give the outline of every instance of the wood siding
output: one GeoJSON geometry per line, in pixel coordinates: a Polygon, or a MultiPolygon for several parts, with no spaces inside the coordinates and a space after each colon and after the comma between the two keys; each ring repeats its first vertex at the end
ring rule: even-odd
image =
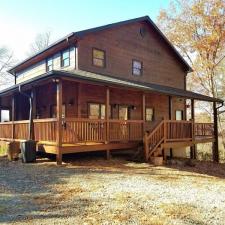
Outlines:
{"type": "Polygon", "coordinates": [[[78,65],[79,69],[98,73],[110,75],[132,80],[159,84],[184,89],[185,87],[185,79],[186,73],[183,67],[179,62],[177,58],[161,38],[154,32],[152,28],[143,22],[141,23],[135,23],[91,34],[84,36],[78,43],[78,65]],[[96,48],[104,50],[106,53],[106,67],[100,68],[92,65],[92,48],[96,48]],[[132,75],[132,58],[143,62],[143,75],[137,76],[132,75]],[[141,36],[140,29],[144,29],[144,36],[141,36]]]}
{"type": "MultiPolygon", "coordinates": [[[[43,60],[17,73],[17,83],[20,83],[26,80],[28,80],[35,77],[40,75],[46,73],[46,60],[43,60]]],[[[52,56],[53,60],[53,69],[56,70],[74,70],[75,68],[75,47],[71,47],[70,50],[70,65],[66,67],[61,68],[61,52],[59,52],[55,54],[52,56]]]]}
{"type": "MultiPolygon", "coordinates": [[[[106,94],[106,87],[102,86],[95,85],[82,83],[71,82],[67,81],[63,81],[63,103],[66,108],[66,117],[69,118],[79,117],[84,118],[88,118],[88,103],[98,103],[105,104],[106,94]]],[[[142,120],[142,93],[137,91],[129,90],[124,91],[124,89],[114,88],[110,88],[110,94],[111,118],[117,119],[118,115],[118,105],[133,106],[135,107],[130,110],[130,120],[142,120]]],[[[50,83],[40,87],[36,89],[37,103],[36,110],[39,115],[39,118],[50,118],[51,105],[56,105],[56,87],[54,83],[50,83]]],[[[154,121],[150,123],[152,126],[159,121],[163,119],[169,119],[169,98],[168,96],[156,93],[146,93],[146,107],[151,107],[154,111],[154,121]]],[[[172,119],[175,119],[175,110],[183,110],[185,116],[185,102],[183,98],[172,97],[172,119]]],[[[28,119],[27,117],[22,119],[28,119]]]]}

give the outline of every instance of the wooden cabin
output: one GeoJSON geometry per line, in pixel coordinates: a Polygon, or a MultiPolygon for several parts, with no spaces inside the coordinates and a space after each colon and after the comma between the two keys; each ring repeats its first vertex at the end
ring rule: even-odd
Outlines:
{"type": "Polygon", "coordinates": [[[72,33],[15,66],[9,71],[15,78],[15,85],[0,92],[0,107],[1,111],[0,136],[1,141],[34,139],[37,143],[38,147],[48,153],[56,154],[58,164],[62,163],[62,154],[92,151],[104,151],[108,153],[116,149],[122,149],[136,148],[140,143],[144,144],[145,159],[162,154],[172,156],[173,152],[183,151],[181,147],[191,147],[191,157],[195,158],[195,144],[206,142],[213,142],[213,159],[218,162],[218,146],[217,109],[223,104],[222,100],[191,92],[186,90],[186,75],[193,70],[190,67],[149,17],[143,17],[86,30],[72,33]],[[214,109],[214,123],[195,123],[194,112],[194,105],[196,100],[212,102],[214,109]],[[186,99],[191,99],[192,120],[186,121],[186,99]],[[32,113],[29,117],[30,109],[32,113]],[[31,128],[29,133],[29,123],[31,128]],[[8,111],[8,119],[6,115],[8,111]]]}

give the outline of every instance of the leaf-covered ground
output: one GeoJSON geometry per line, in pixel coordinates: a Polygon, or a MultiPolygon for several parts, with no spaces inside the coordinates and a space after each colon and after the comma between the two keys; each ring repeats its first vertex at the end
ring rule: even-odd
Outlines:
{"type": "Polygon", "coordinates": [[[93,224],[185,224],[225,224],[225,167],[223,164],[219,165],[208,162],[198,162],[195,167],[183,166],[157,167],[144,163],[135,163],[119,158],[114,158],[108,161],[101,156],[95,157],[92,156],[86,157],[73,156],[71,161],[67,159],[63,166],[59,167],[47,159],[39,159],[35,164],[23,164],[19,161],[15,162],[8,162],[6,158],[0,157],[0,223],[5,224],[93,224]]]}

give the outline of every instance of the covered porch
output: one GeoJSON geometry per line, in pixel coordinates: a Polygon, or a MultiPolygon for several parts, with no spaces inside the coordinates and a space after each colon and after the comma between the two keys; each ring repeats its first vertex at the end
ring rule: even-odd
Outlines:
{"type": "Polygon", "coordinates": [[[108,158],[110,150],[135,148],[144,141],[145,157],[147,162],[151,154],[158,151],[163,151],[168,149],[191,146],[191,157],[195,158],[195,147],[196,143],[210,142],[214,143],[213,153],[215,161],[218,161],[218,142],[217,119],[217,101],[205,96],[206,98],[186,92],[182,93],[175,93],[176,89],[165,88],[160,90],[157,85],[152,85],[155,89],[140,84],[136,84],[112,78],[109,80],[99,80],[95,77],[90,77],[59,72],[52,72],[52,73],[26,83],[16,85],[16,86],[1,93],[1,109],[8,109],[10,113],[9,121],[0,123],[0,140],[5,141],[16,140],[14,141],[28,140],[30,137],[37,142],[38,148],[43,150],[48,153],[56,154],[57,158],[57,163],[61,163],[63,154],[88,151],[106,151],[108,158]],[[194,103],[195,99],[213,102],[214,110],[214,123],[195,123],[194,118],[194,103]],[[192,120],[186,121],[186,99],[191,99],[191,104],[192,120]],[[29,100],[28,96],[32,97],[32,120],[29,120],[29,100]]]}

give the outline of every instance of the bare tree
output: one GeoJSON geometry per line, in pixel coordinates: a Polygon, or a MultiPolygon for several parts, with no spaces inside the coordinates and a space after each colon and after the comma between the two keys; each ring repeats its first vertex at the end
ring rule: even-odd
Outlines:
{"type": "Polygon", "coordinates": [[[40,51],[49,46],[51,37],[51,31],[47,31],[42,33],[37,34],[34,41],[30,46],[30,51],[28,53],[29,57],[30,56],[40,51]]]}
{"type": "Polygon", "coordinates": [[[0,89],[1,89],[5,87],[13,84],[14,83],[14,79],[12,75],[7,72],[15,63],[14,59],[13,58],[13,54],[8,48],[3,46],[4,47],[0,47],[0,89]]]}

